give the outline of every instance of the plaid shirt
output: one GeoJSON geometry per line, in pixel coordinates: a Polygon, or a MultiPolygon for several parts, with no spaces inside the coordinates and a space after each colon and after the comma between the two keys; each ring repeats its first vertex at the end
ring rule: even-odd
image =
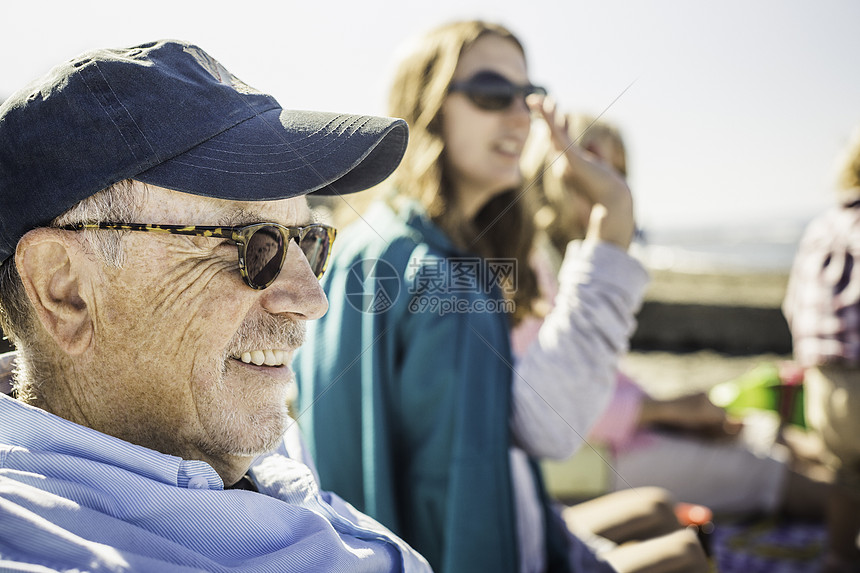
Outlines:
{"type": "Polygon", "coordinates": [[[783,311],[792,333],[795,359],[805,367],[827,364],[860,365],[860,200],[853,203],[833,208],[812,221],[806,230],[799,246],[790,275],[783,311]]]}

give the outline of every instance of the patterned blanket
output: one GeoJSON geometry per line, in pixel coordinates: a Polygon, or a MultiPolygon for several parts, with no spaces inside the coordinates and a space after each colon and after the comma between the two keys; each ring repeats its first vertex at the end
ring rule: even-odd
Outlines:
{"type": "Polygon", "coordinates": [[[718,523],[710,537],[711,554],[714,573],[818,573],[827,537],[825,525],[816,523],[778,522],[772,519],[765,519],[744,525],[725,525],[718,523]]]}

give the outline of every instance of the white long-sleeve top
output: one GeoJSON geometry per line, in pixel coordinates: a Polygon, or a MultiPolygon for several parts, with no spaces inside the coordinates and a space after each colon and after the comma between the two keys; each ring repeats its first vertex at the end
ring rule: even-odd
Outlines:
{"type": "Polygon", "coordinates": [[[521,356],[515,357],[512,387],[512,408],[510,426],[515,446],[511,450],[511,468],[514,487],[520,545],[521,572],[543,570],[544,536],[541,506],[528,464],[528,457],[564,459],[575,452],[608,403],[612,395],[619,356],[627,350],[629,338],[635,328],[635,314],[639,309],[649,277],[642,265],[624,250],[605,242],[575,241],[569,244],[558,277],[559,288],[551,311],[543,321],[535,339],[521,356]]]}

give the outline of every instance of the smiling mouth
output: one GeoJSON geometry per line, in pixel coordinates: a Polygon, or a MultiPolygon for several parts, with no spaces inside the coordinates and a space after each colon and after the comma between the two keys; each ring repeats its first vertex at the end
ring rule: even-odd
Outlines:
{"type": "Polygon", "coordinates": [[[253,364],[259,366],[263,365],[276,367],[285,365],[290,357],[288,352],[278,349],[266,349],[262,350],[255,350],[244,352],[240,355],[231,357],[247,364],[253,364]]]}

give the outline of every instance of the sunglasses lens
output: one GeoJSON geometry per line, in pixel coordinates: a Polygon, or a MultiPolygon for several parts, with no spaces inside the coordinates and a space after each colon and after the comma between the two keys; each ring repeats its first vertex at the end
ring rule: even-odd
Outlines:
{"type": "Polygon", "coordinates": [[[271,226],[262,226],[253,232],[248,239],[245,258],[245,267],[249,283],[255,288],[261,289],[271,284],[278,275],[282,266],[286,250],[285,236],[278,227],[271,226]]]}
{"type": "Polygon", "coordinates": [[[505,77],[495,72],[483,71],[477,73],[464,83],[464,92],[477,107],[487,110],[501,110],[510,106],[517,92],[517,87],[505,77]]]}
{"type": "Polygon", "coordinates": [[[502,75],[492,71],[480,71],[466,81],[453,83],[449,90],[464,93],[474,105],[481,109],[489,111],[498,111],[506,109],[511,106],[515,98],[527,96],[534,93],[542,95],[547,94],[543,88],[529,84],[520,86],[513,83],[502,75]]]}
{"type": "Polygon", "coordinates": [[[326,228],[319,226],[314,226],[309,228],[304,236],[299,240],[299,244],[307,259],[314,273],[318,279],[322,277],[328,260],[331,247],[331,236],[326,228]]]}
{"type": "MultiPolygon", "coordinates": [[[[256,226],[247,238],[245,250],[245,274],[249,285],[256,289],[263,289],[269,286],[277,277],[282,269],[288,245],[289,235],[287,229],[272,225],[262,225],[256,226]]],[[[304,228],[301,236],[296,236],[295,240],[304,254],[315,276],[320,279],[325,271],[334,237],[334,229],[320,225],[312,225],[304,228]]]]}
{"type": "Polygon", "coordinates": [[[472,102],[481,109],[495,111],[505,109],[510,106],[513,100],[514,96],[513,90],[508,90],[496,88],[477,88],[472,91],[466,93],[472,102]]]}

